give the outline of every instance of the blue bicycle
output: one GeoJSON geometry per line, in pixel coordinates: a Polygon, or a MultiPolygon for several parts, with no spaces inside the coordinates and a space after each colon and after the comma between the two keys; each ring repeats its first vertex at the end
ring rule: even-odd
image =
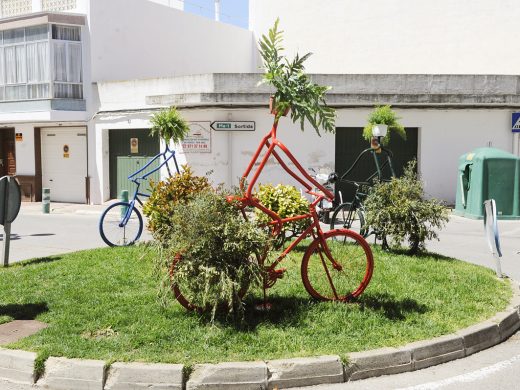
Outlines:
{"type": "Polygon", "coordinates": [[[135,206],[136,202],[142,207],[143,203],[139,197],[150,197],[150,194],[139,192],[140,185],[151,175],[160,169],[165,166],[170,177],[171,173],[168,161],[173,160],[177,174],[179,169],[174,150],[169,149],[167,144],[165,151],[157,155],[141,168],[129,176],[128,179],[137,185],[132,198],[129,202],[122,201],[111,204],[102,214],[99,223],[99,231],[101,237],[106,244],[112,247],[117,246],[126,246],[131,245],[139,239],[143,230],[143,217],[139,211],[135,206]],[[140,176],[150,165],[157,161],[161,161],[161,157],[164,161],[159,166],[148,172],[140,176]]]}

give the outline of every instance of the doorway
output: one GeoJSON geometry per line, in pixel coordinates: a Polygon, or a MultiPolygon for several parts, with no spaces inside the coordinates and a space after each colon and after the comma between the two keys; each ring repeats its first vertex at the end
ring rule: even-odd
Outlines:
{"type": "MultiPolygon", "coordinates": [[[[128,176],[145,166],[148,162],[160,152],[160,142],[157,136],[151,137],[149,134],[149,129],[109,129],[109,159],[110,181],[110,196],[113,200],[118,197],[122,190],[128,190],[130,197],[135,190],[135,185],[128,180],[128,176]]],[[[160,181],[160,173],[156,172],[148,177],[155,182],[160,181]]],[[[159,161],[155,161],[146,172],[151,171],[159,165],[159,161]]],[[[144,192],[151,191],[147,186],[140,189],[144,192]]]]}
{"type": "MultiPolygon", "coordinates": [[[[359,154],[365,149],[369,147],[369,142],[363,138],[363,128],[345,127],[336,129],[335,160],[335,170],[340,176],[349,169],[356,159],[359,154]]],[[[392,164],[394,168],[396,176],[401,176],[405,167],[410,160],[417,159],[418,149],[418,128],[405,128],[407,138],[404,140],[394,133],[391,137],[388,147],[393,153],[392,164]]],[[[370,155],[366,155],[358,163],[347,179],[355,181],[366,181],[368,177],[375,173],[376,170],[374,161],[370,155]]],[[[335,188],[337,194],[341,190],[344,200],[353,199],[355,192],[355,186],[344,182],[338,182],[335,188]]],[[[382,172],[384,178],[390,178],[391,175],[388,169],[382,172]]]]}
{"type": "Polygon", "coordinates": [[[0,178],[7,175],[12,176],[16,175],[16,169],[15,146],[15,129],[0,129],[0,178]]]}

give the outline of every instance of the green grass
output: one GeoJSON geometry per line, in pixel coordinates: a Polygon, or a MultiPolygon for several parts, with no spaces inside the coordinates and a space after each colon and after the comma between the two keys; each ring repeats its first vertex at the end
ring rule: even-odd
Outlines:
{"type": "Polygon", "coordinates": [[[92,250],[27,262],[0,271],[0,321],[35,318],[51,325],[47,328],[8,347],[38,352],[41,362],[48,356],[101,359],[108,361],[142,361],[192,364],[202,362],[253,360],[328,354],[339,354],[387,346],[398,346],[413,341],[450,333],[487,318],[506,307],[511,295],[509,283],[497,280],[490,270],[440,256],[428,255],[416,258],[388,254],[374,247],[375,267],[371,284],[355,304],[316,303],[307,294],[301,282],[299,264],[303,251],[296,251],[282,264],[289,269],[287,275],[270,290],[269,297],[275,308],[268,312],[253,311],[253,300],[261,294],[258,290],[248,301],[246,327],[239,329],[224,323],[209,324],[196,314],[187,312],[175,301],[163,308],[158,302],[158,283],[153,274],[153,252],[143,247],[92,250]]]}

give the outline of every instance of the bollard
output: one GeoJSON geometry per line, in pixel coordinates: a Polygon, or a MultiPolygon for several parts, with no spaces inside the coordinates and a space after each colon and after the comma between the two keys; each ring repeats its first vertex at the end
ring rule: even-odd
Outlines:
{"type": "MultiPolygon", "coordinates": [[[[128,197],[128,190],[123,190],[121,191],[120,200],[123,202],[128,202],[129,198],[128,197]]],[[[127,207],[121,207],[121,218],[124,218],[126,214],[127,210],[127,207]]]]}
{"type": "Polygon", "coordinates": [[[43,213],[45,214],[49,214],[50,212],[50,188],[43,188],[42,191],[42,205],[43,213]]]}

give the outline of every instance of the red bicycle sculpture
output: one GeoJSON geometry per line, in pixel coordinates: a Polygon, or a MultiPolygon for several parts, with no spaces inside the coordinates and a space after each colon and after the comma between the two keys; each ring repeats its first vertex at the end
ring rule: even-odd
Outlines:
{"type": "MultiPolygon", "coordinates": [[[[249,206],[257,208],[268,215],[272,220],[269,224],[272,229],[273,237],[282,234],[282,225],[297,220],[310,219],[309,226],[300,234],[269,264],[268,255],[257,259],[265,269],[264,284],[264,291],[274,285],[277,280],[283,277],[285,268],[276,268],[288,254],[303,240],[309,236],[313,239],[306,250],[301,263],[301,278],[308,293],[314,298],[324,301],[339,301],[346,302],[360,295],[366,288],[371,278],[374,264],[371,250],[365,239],[357,233],[347,229],[335,229],[324,232],[320,226],[316,206],[323,198],[333,201],[334,195],[309,175],[287,148],[277,137],[278,117],[276,116],[271,130],[261,141],[259,146],[242,177],[241,183],[242,197],[230,197],[229,201],[236,201],[243,214],[247,218],[245,208],[249,206]],[[272,155],[285,171],[302,185],[307,193],[313,197],[308,213],[287,218],[282,218],[276,213],[262,205],[253,195],[253,189],[268,160],[272,155]],[[297,167],[296,173],[285,163],[278,149],[297,167]],[[253,170],[264,148],[268,148],[257,168],[253,170]],[[244,189],[246,181],[252,173],[252,178],[244,189]]],[[[178,301],[189,310],[199,310],[200,308],[185,299],[178,285],[172,285],[174,293],[178,301]]],[[[240,294],[245,294],[245,288],[240,294]]]]}

